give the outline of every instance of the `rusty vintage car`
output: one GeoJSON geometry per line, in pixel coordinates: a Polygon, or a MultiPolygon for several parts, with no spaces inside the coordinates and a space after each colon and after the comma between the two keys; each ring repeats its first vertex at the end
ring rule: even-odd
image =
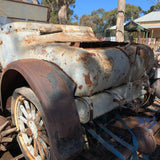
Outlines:
{"type": "MultiPolygon", "coordinates": [[[[1,76],[1,100],[0,135],[0,149],[4,151],[6,148],[5,142],[12,142],[11,134],[16,134],[19,145],[26,159],[42,160],[46,159],[55,160],[60,160],[73,159],[91,146],[99,144],[111,152],[120,159],[127,159],[131,157],[138,160],[139,153],[143,155],[149,154],[155,150],[156,145],[155,134],[159,130],[158,111],[149,112],[152,116],[148,117],[146,114],[156,95],[160,99],[159,88],[159,78],[158,71],[154,66],[154,55],[152,50],[147,46],[133,43],[101,42],[96,38],[91,28],[79,26],[51,24],[47,22],[42,22],[37,17],[31,20],[18,13],[12,17],[13,13],[7,10],[7,14],[12,14],[9,16],[3,14],[1,18],[0,37],[0,50],[1,76]],[[119,136],[117,131],[113,132],[117,119],[131,135],[131,141],[126,141],[119,136]],[[113,139],[117,141],[123,146],[127,148],[127,154],[117,150],[113,144],[113,139]],[[130,115],[136,119],[136,124],[132,127],[128,126],[124,119],[129,120],[130,115]],[[6,127],[10,123],[4,118],[9,115],[12,118],[11,127],[6,127]],[[142,125],[142,120],[137,120],[138,118],[145,119],[143,117],[152,119],[142,125]],[[138,114],[143,112],[143,116],[138,114]],[[111,145],[108,141],[112,141],[111,145]]],[[[39,13],[39,18],[46,13],[46,7],[14,1],[23,8],[30,7],[39,7],[45,10],[39,13]]],[[[0,3],[7,7],[7,3],[13,3],[13,1],[6,1],[2,0],[0,3]]]]}

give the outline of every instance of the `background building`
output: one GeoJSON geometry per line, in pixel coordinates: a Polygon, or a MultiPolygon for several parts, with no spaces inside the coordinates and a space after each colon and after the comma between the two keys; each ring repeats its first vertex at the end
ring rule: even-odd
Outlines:
{"type": "Polygon", "coordinates": [[[134,21],[147,29],[148,29],[148,37],[150,38],[154,38],[157,40],[155,41],[160,41],[160,11],[152,11],[154,12],[150,12],[150,13],[143,16],[134,20],[134,21]]]}

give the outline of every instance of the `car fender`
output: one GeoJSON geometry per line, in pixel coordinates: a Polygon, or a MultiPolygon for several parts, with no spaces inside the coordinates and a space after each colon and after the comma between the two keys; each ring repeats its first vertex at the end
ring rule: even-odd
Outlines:
{"type": "MultiPolygon", "coordinates": [[[[42,116],[44,120],[47,130],[49,138],[51,149],[50,148],[51,154],[51,159],[56,159],[58,160],[67,159],[73,156],[78,152],[82,151],[82,136],[81,127],[79,119],[74,100],[74,93],[76,85],[74,83],[59,67],[52,63],[43,60],[31,59],[25,60],[19,60],[11,63],[4,69],[1,82],[1,90],[2,104],[5,105],[7,96],[6,94],[7,90],[11,95],[12,90],[16,87],[10,84],[13,82],[15,76],[13,73],[15,72],[21,75],[30,87],[35,93],[39,100],[42,106],[43,112],[42,116]],[[4,84],[7,80],[8,84],[4,84]]],[[[17,85],[13,84],[16,86],[21,87],[17,85]]]]}

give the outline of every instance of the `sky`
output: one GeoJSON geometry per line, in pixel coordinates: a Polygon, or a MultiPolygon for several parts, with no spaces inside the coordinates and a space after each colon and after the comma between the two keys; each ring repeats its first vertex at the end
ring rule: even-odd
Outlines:
{"type": "MultiPolygon", "coordinates": [[[[106,10],[104,11],[109,11],[114,9],[118,7],[118,0],[76,0],[76,7],[74,9],[74,14],[79,16],[80,17],[84,14],[92,14],[90,13],[94,10],[100,9],[98,8],[103,8],[106,10]]],[[[126,0],[126,4],[128,3],[136,6],[140,6],[143,10],[148,10],[150,7],[151,6],[155,4],[154,1],[155,0],[126,0]]]]}

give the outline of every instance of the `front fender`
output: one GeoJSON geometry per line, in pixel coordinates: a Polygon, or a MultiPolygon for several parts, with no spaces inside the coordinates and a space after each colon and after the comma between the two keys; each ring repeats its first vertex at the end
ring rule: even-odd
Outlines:
{"type": "MultiPolygon", "coordinates": [[[[30,87],[35,93],[39,100],[42,106],[43,114],[42,116],[44,120],[47,130],[50,142],[51,148],[51,160],[61,160],[70,158],[78,152],[80,152],[82,148],[82,136],[80,123],[75,104],[74,99],[74,95],[75,85],[71,79],[57,66],[51,63],[42,60],[30,59],[22,60],[16,61],[8,65],[5,69],[2,76],[2,81],[1,85],[2,85],[1,91],[3,91],[3,86],[5,83],[4,78],[6,74],[14,74],[10,71],[15,71],[21,75],[25,80],[30,87]]],[[[3,93],[2,95],[2,101],[3,99],[3,93]]],[[[14,77],[10,75],[9,77],[14,77]]]]}

